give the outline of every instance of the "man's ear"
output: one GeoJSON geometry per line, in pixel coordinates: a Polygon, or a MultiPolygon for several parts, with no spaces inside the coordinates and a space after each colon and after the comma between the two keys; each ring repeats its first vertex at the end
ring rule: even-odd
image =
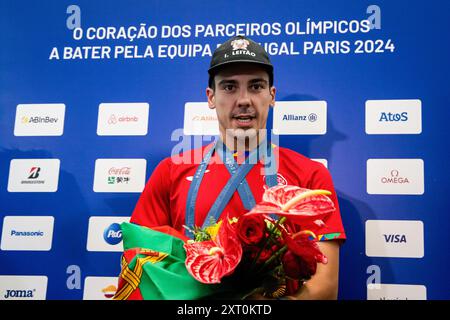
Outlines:
{"type": "Polygon", "coordinates": [[[269,90],[270,90],[270,94],[272,99],[271,98],[270,107],[274,107],[275,105],[275,103],[276,89],[273,85],[269,90]]]}
{"type": "Polygon", "coordinates": [[[214,90],[211,88],[209,86],[206,90],[207,99],[208,101],[208,105],[210,109],[214,109],[215,107],[215,99],[214,90]]]}

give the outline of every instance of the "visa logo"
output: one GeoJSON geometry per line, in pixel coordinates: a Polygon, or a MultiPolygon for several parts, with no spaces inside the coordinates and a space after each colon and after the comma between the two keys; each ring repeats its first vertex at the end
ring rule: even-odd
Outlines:
{"type": "Polygon", "coordinates": [[[384,121],[388,122],[395,121],[393,122],[401,121],[403,122],[408,120],[408,112],[397,113],[393,113],[389,112],[388,113],[384,112],[382,112],[380,118],[379,117],[379,122],[383,122],[384,121]]]}
{"type": "Polygon", "coordinates": [[[383,234],[383,236],[385,240],[385,242],[394,243],[407,243],[406,237],[405,235],[397,234],[383,234]]]}

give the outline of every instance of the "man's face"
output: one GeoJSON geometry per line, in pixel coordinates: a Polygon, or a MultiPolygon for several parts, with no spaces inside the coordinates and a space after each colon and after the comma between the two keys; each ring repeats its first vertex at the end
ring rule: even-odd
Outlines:
{"type": "Polygon", "coordinates": [[[215,85],[215,89],[207,88],[206,92],[208,99],[208,104],[211,109],[216,109],[220,131],[222,138],[229,137],[238,138],[244,134],[248,138],[252,138],[258,133],[260,129],[265,129],[268,115],[269,107],[275,104],[275,87],[269,87],[269,76],[265,69],[257,64],[235,63],[217,73],[214,79],[215,85]]]}

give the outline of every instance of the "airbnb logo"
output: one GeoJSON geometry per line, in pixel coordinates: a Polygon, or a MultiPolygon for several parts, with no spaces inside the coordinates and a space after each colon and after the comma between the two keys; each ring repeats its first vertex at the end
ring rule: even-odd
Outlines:
{"type": "Polygon", "coordinates": [[[122,116],[118,117],[114,114],[111,114],[107,120],[108,124],[113,125],[118,123],[131,122],[138,122],[139,120],[140,119],[136,116],[122,116]]]}

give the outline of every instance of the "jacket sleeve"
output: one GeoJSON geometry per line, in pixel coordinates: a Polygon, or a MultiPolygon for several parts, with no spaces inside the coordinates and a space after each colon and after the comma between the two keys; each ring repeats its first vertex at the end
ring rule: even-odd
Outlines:
{"type": "Polygon", "coordinates": [[[327,240],[340,239],[345,240],[346,236],[342,220],[337,196],[332,179],[331,175],[326,167],[320,164],[314,171],[312,175],[311,184],[310,189],[324,189],[329,191],[332,193],[329,197],[333,202],[336,210],[329,216],[324,220],[325,226],[312,230],[318,237],[319,241],[327,240]]]}
{"type": "Polygon", "coordinates": [[[170,158],[166,158],[159,163],[153,172],[146,184],[144,189],[139,198],[131,217],[130,222],[147,227],[161,226],[170,224],[170,197],[171,183],[170,174],[171,162],[170,158]]]}

